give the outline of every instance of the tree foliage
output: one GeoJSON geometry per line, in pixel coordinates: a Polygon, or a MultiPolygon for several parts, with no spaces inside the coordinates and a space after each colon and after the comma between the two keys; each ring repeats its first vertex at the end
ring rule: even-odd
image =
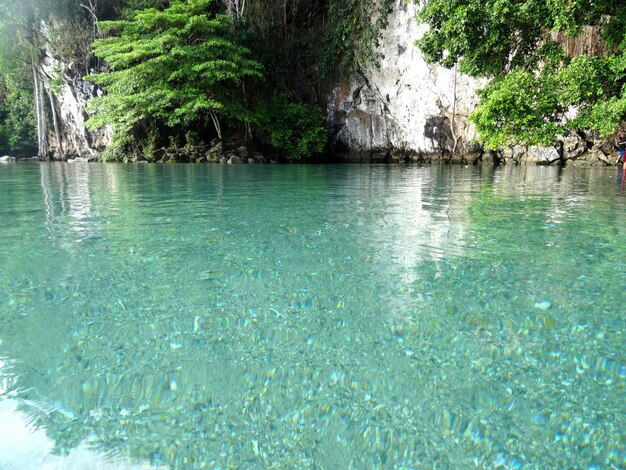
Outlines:
{"type": "Polygon", "coordinates": [[[429,25],[429,29],[418,43],[428,60],[450,67],[458,63],[460,71],[475,76],[486,76],[492,79],[480,94],[480,104],[471,117],[486,147],[493,148],[520,142],[531,144],[552,142],[558,137],[579,129],[593,130],[604,136],[614,133],[626,116],[626,3],[615,0],[532,0],[521,2],[494,0],[427,0],[417,18],[429,25]],[[566,50],[564,43],[568,37],[583,44],[574,54],[566,50]],[[585,43],[585,34],[601,44],[585,43]]]}
{"type": "Polygon", "coordinates": [[[97,112],[87,123],[95,128],[110,123],[120,132],[130,132],[140,121],[155,117],[169,126],[184,125],[212,116],[219,134],[217,115],[248,121],[252,116],[245,108],[240,86],[246,77],[262,77],[261,64],[249,58],[249,51],[225,38],[228,17],[210,13],[211,0],[190,0],[186,2],[178,0],[163,10],[150,8],[133,12],[129,19],[101,22],[100,29],[112,36],[95,41],[94,52],[107,61],[111,71],[87,77],[107,90],[107,95],[92,100],[90,108],[97,112]]]}
{"type": "MultiPolygon", "coordinates": [[[[48,121],[52,117],[54,129],[58,129],[58,123],[51,105],[56,88],[50,86],[41,66],[45,56],[44,49],[48,55],[65,58],[67,62],[83,65],[87,70],[89,59],[89,44],[93,39],[95,34],[89,13],[82,6],[82,2],[75,0],[24,0],[18,1],[0,0],[0,72],[7,92],[4,100],[0,105],[2,112],[6,113],[8,121],[2,126],[3,138],[10,151],[22,152],[25,148],[38,147],[38,155],[43,158],[48,156],[48,141],[47,137],[48,121]],[[25,142],[36,134],[36,139],[30,143],[25,142]],[[17,103],[24,108],[19,110],[15,107],[17,103]],[[27,100],[30,95],[31,103],[27,106],[27,100]]],[[[99,0],[88,0],[90,5],[96,5],[99,0]]],[[[60,142],[58,132],[56,141],[60,142]]]]}
{"type": "MultiPolygon", "coordinates": [[[[223,123],[233,135],[242,132],[241,121],[246,121],[246,132],[256,125],[258,132],[245,134],[257,136],[262,144],[272,141],[283,154],[297,159],[319,151],[325,141],[321,107],[313,108],[322,104],[326,79],[375,64],[379,58],[376,48],[392,7],[393,0],[216,0],[26,0],[18,1],[0,0],[0,62],[5,64],[4,70],[18,69],[14,65],[16,60],[32,65],[18,71],[22,81],[32,81],[45,49],[47,54],[72,64],[72,70],[87,74],[105,93],[91,102],[89,125],[96,128],[111,123],[116,131],[114,141],[119,150],[161,145],[170,137],[180,139],[191,131],[206,141],[213,124],[219,136],[223,123]],[[99,70],[100,62],[108,65],[108,70],[99,70]],[[93,48],[87,45],[99,34],[93,48]]],[[[34,98],[38,125],[51,119],[49,105],[54,99],[41,104],[34,98]]],[[[45,88],[29,85],[20,92],[23,100],[24,93],[41,91],[45,88]]],[[[45,90],[55,91],[54,83],[46,83],[45,90]]],[[[25,112],[23,124],[32,125],[25,112]]],[[[7,82],[13,87],[19,80],[7,82]]]]}
{"type": "Polygon", "coordinates": [[[260,127],[270,134],[271,142],[274,147],[283,151],[288,158],[298,160],[323,152],[327,139],[327,132],[325,124],[325,117],[319,107],[296,103],[291,98],[288,93],[278,93],[267,103],[260,104],[257,115],[260,127]]]}
{"type": "Polygon", "coordinates": [[[21,81],[15,82],[15,76],[5,73],[0,84],[0,153],[5,154],[31,154],[36,153],[36,119],[32,104],[33,98],[30,83],[21,81]]]}
{"type": "Polygon", "coordinates": [[[377,66],[380,56],[377,51],[381,33],[387,27],[389,15],[391,13],[393,4],[391,0],[331,0],[329,3],[325,28],[320,68],[322,73],[327,74],[338,65],[341,72],[345,73],[355,69],[363,69],[369,66],[377,66]]]}
{"type": "Polygon", "coordinates": [[[236,34],[250,47],[265,66],[273,86],[286,88],[295,92],[301,98],[309,98],[321,82],[337,75],[347,75],[354,70],[376,65],[380,57],[377,50],[381,34],[387,24],[393,0],[244,0],[223,0],[233,12],[239,4],[240,18],[236,34]]]}
{"type": "MultiPolygon", "coordinates": [[[[294,90],[299,98],[306,101],[313,93],[318,81],[317,64],[320,53],[319,40],[323,24],[326,0],[245,0],[245,7],[236,18],[231,31],[233,39],[249,47],[253,52],[254,57],[264,65],[267,80],[265,84],[269,91],[263,90],[268,97],[276,90],[294,90]]],[[[231,5],[233,0],[223,0],[231,5]]],[[[236,10],[231,6],[226,6],[231,10],[236,10]]]]}
{"type": "Polygon", "coordinates": [[[34,100],[32,68],[36,60],[40,39],[37,24],[49,10],[49,3],[26,0],[22,2],[10,2],[6,0],[0,0],[0,86],[2,90],[0,98],[0,143],[3,153],[23,153],[37,148],[36,128],[37,120],[34,108],[34,100]]]}

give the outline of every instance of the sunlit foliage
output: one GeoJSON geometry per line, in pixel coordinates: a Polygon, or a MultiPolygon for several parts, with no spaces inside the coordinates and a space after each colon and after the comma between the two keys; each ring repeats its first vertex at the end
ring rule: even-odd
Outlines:
{"type": "Polygon", "coordinates": [[[97,111],[88,123],[95,127],[112,124],[122,132],[127,132],[143,119],[156,118],[171,126],[191,123],[211,115],[219,135],[218,115],[241,120],[250,120],[250,112],[244,108],[240,85],[246,77],[262,77],[261,65],[249,57],[249,51],[225,38],[228,17],[209,13],[210,0],[192,0],[188,2],[176,1],[163,11],[152,8],[135,11],[129,19],[99,23],[101,30],[111,36],[95,41],[95,54],[106,59],[111,72],[93,75],[88,78],[105,88],[108,94],[92,100],[90,109],[97,111]]]}
{"type": "Polygon", "coordinates": [[[591,130],[602,136],[613,134],[626,117],[626,3],[613,0],[532,0],[521,2],[493,0],[428,0],[422,8],[417,19],[429,25],[429,30],[418,43],[428,60],[450,67],[458,63],[460,71],[475,76],[488,76],[492,81],[480,94],[481,102],[472,117],[485,147],[494,148],[519,142],[531,144],[552,142],[557,138],[579,129],[591,130]],[[563,46],[567,37],[582,45],[573,53],[563,46]]]}

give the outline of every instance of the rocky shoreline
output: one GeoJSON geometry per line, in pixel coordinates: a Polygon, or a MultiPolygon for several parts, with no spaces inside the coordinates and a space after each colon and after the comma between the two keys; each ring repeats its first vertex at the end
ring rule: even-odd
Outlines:
{"type": "Polygon", "coordinates": [[[587,141],[581,135],[560,140],[554,147],[547,147],[516,145],[510,148],[493,151],[476,150],[462,153],[453,153],[445,150],[437,153],[413,151],[406,151],[398,149],[387,150],[355,152],[342,155],[336,155],[335,161],[350,163],[455,163],[469,165],[485,164],[496,165],[518,165],[522,164],[550,166],[615,166],[617,158],[617,151],[612,143],[604,141],[587,141]]]}
{"type": "MultiPolygon", "coordinates": [[[[480,150],[462,153],[442,152],[422,152],[410,150],[394,149],[364,150],[360,152],[338,153],[326,155],[301,162],[303,163],[384,163],[389,164],[412,163],[445,163],[471,165],[485,164],[492,165],[517,165],[572,166],[615,166],[617,157],[616,151],[610,142],[600,142],[588,141],[580,136],[565,138],[552,147],[518,146],[495,151],[484,151],[480,150]]],[[[230,144],[215,140],[208,146],[203,145],[180,148],[164,147],[157,150],[148,155],[125,157],[122,163],[199,163],[244,164],[287,163],[291,161],[268,156],[256,148],[244,145],[230,144]]],[[[75,162],[99,162],[97,155],[87,157],[71,157],[60,161],[75,162]]],[[[20,161],[37,160],[37,158],[21,158],[5,155],[0,158],[0,163],[10,163],[20,161]]]]}

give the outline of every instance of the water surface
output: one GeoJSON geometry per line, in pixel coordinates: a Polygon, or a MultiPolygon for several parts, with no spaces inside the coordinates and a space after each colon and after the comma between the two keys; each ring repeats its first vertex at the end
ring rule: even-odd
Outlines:
{"type": "Polygon", "coordinates": [[[0,468],[84,468],[85,461],[98,468],[154,467],[189,468],[620,468],[626,464],[624,311],[626,272],[626,197],[615,169],[561,169],[538,167],[385,166],[278,166],[23,164],[0,166],[0,424],[0,468]]]}

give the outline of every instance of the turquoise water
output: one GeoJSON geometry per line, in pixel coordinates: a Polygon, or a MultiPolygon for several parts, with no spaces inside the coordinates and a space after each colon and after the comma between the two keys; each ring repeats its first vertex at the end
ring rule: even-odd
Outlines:
{"type": "Polygon", "coordinates": [[[327,468],[623,468],[626,464],[625,323],[626,249],[626,188],[622,190],[615,169],[560,169],[540,167],[382,166],[284,166],[20,164],[0,168],[0,468],[327,468]]]}

